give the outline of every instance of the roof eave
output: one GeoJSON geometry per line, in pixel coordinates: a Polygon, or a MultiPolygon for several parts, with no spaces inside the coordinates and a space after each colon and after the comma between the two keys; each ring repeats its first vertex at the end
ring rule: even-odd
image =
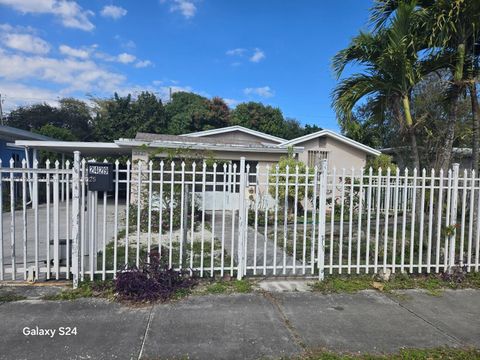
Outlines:
{"type": "MultiPolygon", "coordinates": [[[[232,145],[218,144],[196,143],[186,143],[170,141],[145,141],[129,139],[120,139],[114,142],[120,146],[133,147],[139,147],[144,146],[156,148],[178,148],[198,150],[226,151],[235,152],[253,152],[274,153],[287,154],[289,149],[275,146],[269,147],[246,146],[231,144],[232,145]]],[[[293,152],[298,153],[303,152],[303,147],[295,147],[293,152]]]]}

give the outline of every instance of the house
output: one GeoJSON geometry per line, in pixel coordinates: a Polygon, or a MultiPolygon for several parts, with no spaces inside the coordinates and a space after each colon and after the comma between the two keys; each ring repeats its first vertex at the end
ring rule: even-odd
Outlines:
{"type": "Polygon", "coordinates": [[[83,156],[100,159],[104,156],[110,156],[131,154],[134,164],[139,160],[147,161],[150,157],[161,158],[173,153],[183,153],[183,157],[190,157],[227,161],[236,163],[244,156],[251,167],[257,164],[261,166],[274,166],[282,156],[287,156],[290,152],[299,160],[311,167],[319,165],[321,160],[326,159],[330,168],[344,169],[358,169],[364,167],[369,157],[378,156],[381,152],[330,130],[323,130],[294,139],[288,140],[236,125],[228,127],[178,135],[143,133],[137,133],[135,138],[122,138],[110,143],[57,141],[33,134],[42,138],[34,139],[18,137],[15,142],[15,147],[51,151],[70,155],[76,150],[80,151],[83,156]]]}
{"type": "MultiPolygon", "coordinates": [[[[238,161],[243,155],[251,165],[257,164],[261,167],[268,165],[273,166],[279,161],[280,157],[285,156],[290,152],[299,160],[311,167],[318,166],[321,160],[326,159],[329,167],[334,168],[359,169],[365,166],[367,159],[372,156],[377,156],[382,152],[362,144],[330,130],[323,130],[294,139],[287,140],[240,126],[227,127],[174,136],[170,135],[138,133],[135,139],[121,139],[115,142],[122,147],[132,146],[132,160],[147,160],[152,148],[163,149],[165,154],[170,149],[188,149],[193,152],[199,157],[209,157],[221,160],[238,161]]],[[[157,152],[156,157],[162,157],[162,152],[157,152]]]]}
{"type": "MultiPolygon", "coordinates": [[[[460,171],[467,170],[471,170],[473,167],[473,162],[472,149],[463,147],[453,147],[451,155],[451,164],[458,163],[460,171]]],[[[391,156],[393,161],[400,169],[404,169],[409,166],[407,162],[405,161],[409,159],[409,151],[408,147],[398,147],[394,148],[394,147],[381,149],[382,153],[386,154],[391,156]]],[[[422,151],[426,150],[421,149],[422,151]]]]}
{"type": "MultiPolygon", "coordinates": [[[[143,133],[137,133],[135,138],[123,138],[110,143],[101,143],[23,140],[16,141],[16,145],[32,148],[59,152],[65,154],[78,150],[86,157],[102,160],[102,156],[131,154],[132,164],[133,169],[153,159],[174,158],[210,159],[223,163],[238,164],[243,156],[253,173],[257,166],[261,169],[258,181],[262,184],[266,183],[266,167],[273,169],[282,157],[292,154],[299,160],[305,163],[311,168],[319,165],[322,159],[326,159],[329,168],[359,169],[364,167],[369,157],[379,155],[380,151],[371,148],[330,130],[323,130],[291,140],[284,139],[240,126],[228,127],[178,135],[143,133]]],[[[204,206],[208,210],[214,207],[215,202],[222,201],[222,192],[215,191],[210,183],[205,190],[207,199],[204,206]]],[[[238,186],[233,186],[230,190],[227,201],[228,205],[239,202],[238,186]]],[[[132,175],[132,183],[130,190],[132,194],[136,193],[135,171],[132,175]]],[[[261,185],[261,191],[269,198],[267,186],[261,185]]],[[[223,176],[221,167],[217,172],[217,176],[223,176]]],[[[181,165],[177,162],[175,165],[178,172],[181,165]]],[[[167,172],[170,168],[171,164],[165,164],[167,172]]],[[[132,203],[135,202],[136,196],[132,196],[132,203]]],[[[145,177],[148,171],[143,171],[145,177]]]]}

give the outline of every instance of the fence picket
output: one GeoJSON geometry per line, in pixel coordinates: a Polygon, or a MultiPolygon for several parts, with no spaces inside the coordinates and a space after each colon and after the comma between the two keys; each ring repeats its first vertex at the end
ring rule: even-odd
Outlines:
{"type": "Polygon", "coordinates": [[[356,269],[356,273],[360,275],[361,247],[362,224],[363,200],[363,190],[364,172],[364,168],[361,168],[360,173],[360,181],[358,194],[358,209],[357,222],[358,220],[357,229],[357,248],[356,269]]]}
{"type": "Polygon", "coordinates": [[[277,163],[276,167],[275,178],[275,196],[274,217],[274,239],[273,260],[273,275],[276,275],[277,263],[277,244],[278,222],[278,213],[279,191],[279,167],[277,163]]]}
{"type": "Polygon", "coordinates": [[[374,273],[377,273],[378,265],[379,242],[380,227],[381,205],[381,200],[382,186],[381,188],[382,180],[382,168],[379,168],[378,171],[377,181],[376,194],[376,214],[375,237],[374,260],[374,273]]]}
{"type": "Polygon", "coordinates": [[[345,168],[343,168],[342,171],[342,178],[341,190],[340,219],[339,240],[339,258],[338,262],[339,270],[339,274],[342,274],[343,252],[343,232],[344,214],[345,192],[345,187],[346,175],[345,168]]]}
{"type": "Polygon", "coordinates": [[[285,172],[285,179],[284,202],[284,206],[283,237],[282,258],[282,262],[283,266],[282,273],[284,276],[286,273],[286,254],[288,226],[287,221],[288,223],[288,211],[289,177],[289,167],[290,166],[286,165],[285,172]]]}
{"type": "Polygon", "coordinates": [[[355,180],[354,173],[354,168],[352,168],[351,171],[350,183],[349,212],[349,222],[348,249],[348,266],[347,270],[348,274],[351,274],[352,256],[352,248],[353,226],[353,208],[354,204],[353,200],[354,196],[354,184],[355,180]]]}
{"type": "Polygon", "coordinates": [[[386,273],[387,269],[388,244],[389,217],[390,201],[390,191],[391,183],[390,185],[391,177],[391,171],[390,167],[387,167],[386,185],[385,200],[385,216],[384,235],[383,258],[383,272],[386,273]]]}
{"type": "MultiPolygon", "coordinates": [[[[22,184],[22,223],[23,255],[23,274],[24,280],[27,280],[27,197],[26,170],[22,174],[22,180],[21,178],[22,184]]],[[[22,169],[26,169],[26,161],[24,158],[22,161],[22,169]]]]}
{"type": "MultiPolygon", "coordinates": [[[[221,276],[224,277],[224,261],[225,255],[224,257],[225,249],[225,223],[226,215],[227,187],[228,177],[227,169],[227,165],[225,162],[223,165],[223,191],[222,214],[222,219],[221,242],[221,276]]],[[[192,242],[193,240],[193,227],[194,219],[192,214],[192,242]]],[[[192,211],[193,214],[193,208],[192,211]]]]}
{"type": "MultiPolygon", "coordinates": [[[[333,261],[334,251],[334,244],[335,222],[335,216],[336,194],[336,169],[334,166],[332,176],[332,182],[331,187],[332,185],[331,205],[330,216],[331,220],[330,225],[330,243],[329,266],[329,273],[333,275],[333,267],[334,259],[333,261]]],[[[306,237],[306,226],[304,229],[304,237],[306,237]]],[[[308,198],[307,193],[307,188],[305,188],[306,193],[305,197],[308,198]]],[[[305,240],[303,245],[305,248],[305,240]]],[[[305,219],[307,218],[305,214],[305,219]]],[[[305,255],[304,260],[305,262],[305,255]]],[[[305,274],[305,272],[302,273],[305,274]]],[[[306,214],[306,209],[305,212],[306,214]]]]}
{"type": "MultiPolygon", "coordinates": [[[[451,211],[452,188],[452,172],[450,168],[448,171],[447,190],[446,188],[447,194],[447,206],[445,220],[445,227],[450,227],[451,225],[451,217],[450,219],[451,211]]],[[[443,250],[444,254],[444,262],[443,266],[445,272],[446,271],[448,266],[448,258],[449,240],[449,236],[446,231],[444,237],[444,246],[443,250]]]]}
{"type": "Polygon", "coordinates": [[[400,179],[400,170],[397,166],[396,171],[395,185],[394,192],[394,211],[393,218],[394,224],[393,228],[392,251],[392,273],[396,273],[396,257],[397,239],[398,217],[399,195],[400,179]]]}
{"type": "Polygon", "coordinates": [[[443,169],[440,169],[439,190],[438,194],[437,215],[437,226],[436,257],[436,261],[435,272],[438,273],[440,268],[440,258],[441,238],[442,215],[443,193],[443,184],[444,186],[443,177],[444,174],[443,169]]]}
{"type": "Polygon", "coordinates": [[[255,184],[255,189],[254,212],[254,243],[253,266],[253,275],[257,275],[257,256],[258,234],[258,215],[260,199],[259,198],[259,164],[256,165],[255,184]]]}
{"type": "Polygon", "coordinates": [[[403,206],[402,213],[403,211],[402,222],[402,232],[401,259],[401,273],[404,273],[405,263],[405,255],[406,233],[406,228],[407,212],[408,196],[407,198],[408,190],[408,168],[406,168],[404,174],[404,179],[402,196],[403,206]]]}
{"type": "MultiPolygon", "coordinates": [[[[474,200],[475,190],[474,186],[475,182],[475,170],[472,170],[471,174],[470,191],[470,204],[469,221],[468,241],[467,256],[467,271],[470,272],[472,268],[472,245],[473,231],[474,213],[475,212],[471,210],[474,208],[474,200]]],[[[480,193],[480,188],[479,191],[480,193]]]]}
{"type": "MultiPolygon", "coordinates": [[[[263,255],[263,275],[267,275],[267,251],[268,231],[268,223],[269,209],[269,205],[267,200],[265,200],[265,215],[264,234],[263,255]]],[[[269,165],[268,165],[267,164],[266,171],[266,184],[267,192],[269,189],[270,167],[269,165]]]]}
{"type": "Polygon", "coordinates": [[[462,206],[461,215],[461,223],[460,230],[461,228],[460,238],[459,261],[460,267],[464,267],[464,252],[465,230],[466,211],[467,195],[467,176],[468,178],[467,170],[465,169],[463,174],[462,183],[463,181],[462,192],[462,203],[461,208],[462,206]]]}
{"type": "Polygon", "coordinates": [[[426,168],[422,169],[421,188],[421,192],[420,215],[420,225],[419,234],[418,255],[418,273],[422,272],[423,253],[424,223],[425,202],[426,182],[426,168]]]}

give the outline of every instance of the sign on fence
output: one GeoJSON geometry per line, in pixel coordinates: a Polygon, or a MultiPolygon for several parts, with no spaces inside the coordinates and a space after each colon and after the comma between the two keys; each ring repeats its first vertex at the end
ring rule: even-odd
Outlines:
{"type": "Polygon", "coordinates": [[[113,164],[109,163],[88,163],[88,186],[90,191],[113,191],[113,164]]]}

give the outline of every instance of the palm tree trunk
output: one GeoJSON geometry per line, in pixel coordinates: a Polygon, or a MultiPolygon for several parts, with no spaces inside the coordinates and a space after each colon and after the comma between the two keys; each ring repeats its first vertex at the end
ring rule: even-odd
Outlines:
{"type": "Polygon", "coordinates": [[[410,101],[408,96],[403,96],[402,101],[403,108],[405,116],[405,120],[408,134],[410,139],[411,151],[412,161],[415,168],[420,172],[420,163],[419,154],[416,135],[410,108],[410,101]]]}
{"type": "Polygon", "coordinates": [[[458,111],[458,100],[460,96],[461,87],[461,83],[463,79],[463,72],[465,61],[465,50],[466,48],[464,43],[460,43],[457,48],[455,66],[453,76],[453,87],[449,99],[450,104],[448,114],[447,126],[445,136],[445,140],[441,148],[436,167],[437,170],[444,169],[442,170],[447,171],[450,165],[454,139],[455,137],[455,128],[458,111]]]}
{"type": "Polygon", "coordinates": [[[479,161],[480,131],[480,118],[477,92],[475,80],[469,85],[470,91],[471,102],[472,114],[472,133],[473,131],[472,138],[472,169],[478,174],[479,161]]]}
{"type": "Polygon", "coordinates": [[[453,145],[455,137],[455,131],[458,108],[459,88],[455,85],[454,93],[450,98],[450,105],[448,113],[447,123],[443,142],[440,148],[439,153],[435,167],[436,171],[442,169],[447,172],[452,158],[453,145]]]}

